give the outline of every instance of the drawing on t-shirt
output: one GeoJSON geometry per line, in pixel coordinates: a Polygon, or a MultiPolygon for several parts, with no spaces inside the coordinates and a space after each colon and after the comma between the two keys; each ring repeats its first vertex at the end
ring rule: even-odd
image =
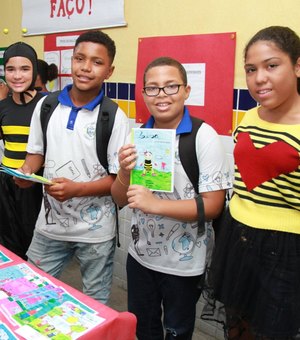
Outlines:
{"type": "Polygon", "coordinates": [[[143,256],[145,255],[141,253],[139,249],[138,244],[140,238],[139,229],[137,225],[133,224],[131,227],[131,233],[135,250],[138,256],[143,256]]]}
{"type": "Polygon", "coordinates": [[[188,232],[184,232],[178,236],[173,239],[172,243],[172,247],[174,251],[178,253],[183,256],[178,260],[181,261],[186,261],[192,259],[193,257],[191,254],[196,243],[194,237],[188,232]]]}
{"type": "Polygon", "coordinates": [[[89,230],[94,230],[98,229],[102,227],[103,226],[99,224],[99,222],[102,216],[102,209],[100,205],[94,203],[90,203],[92,204],[87,205],[82,208],[80,212],[80,216],[82,220],[90,225],[89,230]]]}
{"type": "Polygon", "coordinates": [[[64,177],[71,180],[74,180],[80,176],[80,173],[74,162],[70,160],[70,161],[66,163],[59,168],[55,171],[57,177],[64,177]]]}

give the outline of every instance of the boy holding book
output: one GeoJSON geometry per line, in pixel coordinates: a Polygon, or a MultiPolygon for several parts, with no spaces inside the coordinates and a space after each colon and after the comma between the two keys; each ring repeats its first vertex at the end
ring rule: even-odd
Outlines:
{"type": "MultiPolygon", "coordinates": [[[[44,199],[31,244],[27,253],[29,262],[55,277],[59,277],[67,263],[74,257],[79,261],[84,293],[103,303],[107,304],[110,294],[116,238],[116,211],[110,192],[118,167],[117,151],[124,142],[128,133],[128,120],[124,112],[118,107],[107,149],[108,170],[99,162],[96,143],[96,124],[104,96],[103,82],[111,76],[114,70],[113,63],[116,51],[114,41],[106,34],[100,31],[88,31],[80,35],[76,40],[71,63],[73,84],[65,87],[58,96],[59,103],[51,115],[47,129],[47,148],[45,153],[40,117],[42,101],[38,103],[33,115],[27,150],[28,154],[21,170],[25,173],[33,173],[45,163],[44,176],[52,181],[54,185],[45,185],[44,199]]],[[[19,181],[20,186],[25,184],[19,181]]]]}
{"type": "Polygon", "coordinates": [[[136,315],[138,320],[137,337],[144,340],[162,340],[165,327],[166,339],[192,339],[194,327],[197,302],[200,296],[204,273],[214,241],[214,234],[211,221],[219,215],[224,205],[225,191],[231,186],[229,168],[220,138],[212,127],[205,123],[199,129],[195,140],[198,163],[201,172],[198,185],[200,194],[196,195],[179,159],[178,146],[180,135],[191,132],[192,122],[187,108],[184,104],[190,93],[191,88],[187,83],[186,69],[176,60],[168,57],[162,57],[154,60],[148,65],[144,73],[143,97],[151,116],[146,124],[145,128],[176,129],[174,193],[153,192],[140,185],[130,185],[130,171],[135,167],[137,156],[134,144],[124,145],[119,151],[119,159],[120,169],[116,179],[112,186],[112,196],[119,206],[127,206],[133,210],[131,227],[132,237],[127,260],[128,290],[128,309],[136,315]],[[205,233],[198,233],[197,221],[200,214],[205,215],[205,233]],[[198,211],[197,199],[204,203],[202,211],[198,211]],[[164,314],[163,327],[160,319],[164,314]]]}

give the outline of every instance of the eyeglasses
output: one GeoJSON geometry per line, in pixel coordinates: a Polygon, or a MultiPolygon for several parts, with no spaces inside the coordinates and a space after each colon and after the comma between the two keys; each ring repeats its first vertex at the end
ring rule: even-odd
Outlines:
{"type": "Polygon", "coordinates": [[[187,86],[184,84],[170,84],[172,85],[167,85],[163,87],[154,86],[144,87],[143,89],[146,95],[150,97],[154,97],[159,95],[161,91],[161,90],[167,95],[174,95],[178,93],[179,91],[180,86],[187,86]]]}

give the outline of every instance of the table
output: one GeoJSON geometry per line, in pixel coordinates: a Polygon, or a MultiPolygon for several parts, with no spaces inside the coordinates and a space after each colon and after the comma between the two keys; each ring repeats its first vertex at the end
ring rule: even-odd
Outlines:
{"type": "MultiPolygon", "coordinates": [[[[87,296],[81,292],[57,279],[56,279],[28,263],[4,247],[0,245],[0,251],[6,256],[12,260],[12,262],[1,264],[0,269],[6,268],[21,264],[25,264],[40,276],[45,277],[55,285],[64,288],[67,292],[86,305],[97,312],[99,316],[105,319],[105,321],[91,329],[89,332],[79,337],[80,340],[135,340],[136,318],[132,313],[126,312],[119,312],[114,310],[87,296]]],[[[8,318],[2,313],[0,313],[0,320],[12,330],[14,331],[17,327],[12,325],[8,318]]],[[[19,339],[24,339],[20,335],[14,334],[19,339]]]]}

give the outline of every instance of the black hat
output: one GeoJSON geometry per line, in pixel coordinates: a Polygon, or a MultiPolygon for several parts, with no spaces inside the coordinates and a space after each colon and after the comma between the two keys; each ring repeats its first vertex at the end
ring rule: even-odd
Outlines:
{"type": "Polygon", "coordinates": [[[21,56],[19,57],[24,57],[30,60],[32,64],[33,68],[32,82],[28,89],[26,90],[33,90],[35,86],[35,83],[37,75],[37,55],[35,50],[29,45],[23,42],[17,42],[7,47],[3,55],[3,59],[4,67],[5,69],[6,64],[10,58],[21,56]]]}

